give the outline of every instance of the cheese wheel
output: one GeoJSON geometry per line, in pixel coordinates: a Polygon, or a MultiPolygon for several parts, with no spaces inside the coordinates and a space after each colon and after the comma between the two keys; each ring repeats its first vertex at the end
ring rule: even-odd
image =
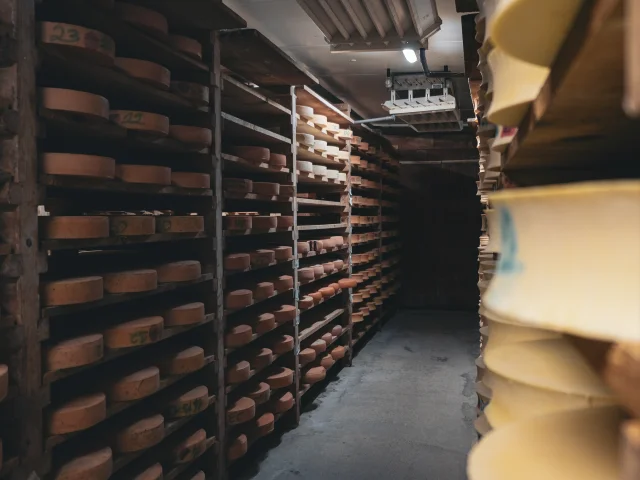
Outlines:
{"type": "Polygon", "coordinates": [[[213,136],[212,131],[206,128],[181,125],[175,125],[171,124],[169,128],[169,135],[170,137],[199,149],[200,149],[212,146],[213,136]]]}
{"type": "Polygon", "coordinates": [[[164,315],[165,323],[166,327],[177,327],[197,324],[204,321],[205,317],[205,305],[201,302],[194,302],[192,303],[186,304],[175,307],[167,311],[164,315]]]}
{"type": "Polygon", "coordinates": [[[263,334],[268,332],[272,330],[276,327],[275,316],[270,313],[264,313],[259,315],[256,321],[255,325],[255,329],[257,334],[263,334]]]}
{"type": "Polygon", "coordinates": [[[293,277],[288,275],[284,275],[279,277],[274,283],[276,290],[280,293],[293,289],[293,277]]]}
{"type": "Polygon", "coordinates": [[[105,120],[109,120],[109,103],[107,99],[101,96],[81,91],[55,88],[42,88],[40,91],[40,99],[42,107],[52,110],[69,112],[75,115],[85,117],[90,119],[105,120]]]}
{"type": "Polygon", "coordinates": [[[334,264],[333,262],[327,262],[322,265],[323,267],[324,273],[328,275],[329,274],[333,273],[335,269],[334,264]]]}
{"type": "Polygon", "coordinates": [[[282,229],[288,228],[292,228],[294,224],[294,220],[293,216],[283,215],[281,215],[276,217],[277,221],[277,228],[282,229]]]}
{"type": "Polygon", "coordinates": [[[327,122],[326,128],[328,132],[333,133],[338,133],[341,131],[340,127],[338,123],[331,122],[327,122]]]}
{"type": "Polygon", "coordinates": [[[279,355],[290,351],[293,349],[294,345],[293,337],[288,335],[283,335],[275,339],[274,343],[272,344],[272,348],[273,352],[279,355]]]}
{"type": "Polygon", "coordinates": [[[258,437],[262,437],[274,431],[275,420],[275,416],[270,412],[266,412],[259,417],[256,421],[256,434],[258,437]]]}
{"type": "Polygon", "coordinates": [[[294,320],[296,316],[296,307],[289,305],[282,305],[279,309],[273,312],[277,323],[279,325],[289,322],[294,320]]]}
{"type": "Polygon", "coordinates": [[[170,74],[169,70],[161,65],[145,60],[119,57],[115,59],[115,66],[132,77],[149,84],[162,89],[169,89],[170,85],[170,74]]]}
{"type": "Polygon", "coordinates": [[[262,369],[271,364],[274,359],[272,350],[268,348],[262,348],[251,356],[250,360],[251,368],[258,370],[262,369]]]}
{"type": "Polygon", "coordinates": [[[160,388],[160,371],[156,366],[151,366],[126,375],[114,381],[109,387],[107,392],[110,402],[128,402],[145,398],[154,393],[160,388]]]}
{"type": "Polygon", "coordinates": [[[54,239],[73,239],[96,238],[104,238],[109,236],[109,222],[108,218],[100,216],[54,216],[50,217],[41,217],[41,232],[43,238],[54,239]]]}
{"type": "Polygon", "coordinates": [[[44,174],[56,175],[77,176],[91,178],[100,178],[111,179],[115,177],[115,170],[116,168],[115,159],[107,157],[88,155],[64,153],[44,153],[41,158],[41,169],[44,174]]]}
{"type": "Polygon", "coordinates": [[[210,92],[209,87],[197,83],[180,81],[172,81],[170,83],[170,89],[177,94],[192,101],[201,106],[209,105],[210,101],[210,92]]]}
{"type": "Polygon", "coordinates": [[[320,365],[326,369],[328,369],[332,367],[335,363],[334,359],[330,353],[328,353],[322,357],[320,361],[320,365]]]}
{"type": "Polygon", "coordinates": [[[163,480],[163,469],[161,464],[157,463],[149,467],[139,474],[134,477],[133,480],[163,480]]]}
{"type": "Polygon", "coordinates": [[[231,154],[237,156],[246,160],[253,163],[259,163],[268,162],[270,157],[270,149],[262,147],[246,146],[233,146],[228,149],[231,154]]]}
{"type": "Polygon", "coordinates": [[[315,350],[311,348],[306,348],[302,350],[301,350],[298,356],[301,365],[305,365],[315,360],[317,356],[317,354],[315,350]]]}
{"type": "Polygon", "coordinates": [[[111,110],[109,116],[110,120],[126,129],[138,131],[156,137],[163,137],[168,135],[170,126],[169,118],[163,115],[147,112],[128,110],[111,110]]]}
{"type": "Polygon", "coordinates": [[[299,254],[308,254],[310,250],[310,247],[309,242],[297,242],[297,250],[299,254]]]}
{"type": "Polygon", "coordinates": [[[256,403],[250,398],[242,397],[237,400],[228,408],[226,413],[227,423],[230,426],[237,425],[248,421],[255,417],[256,409],[256,403]]]}
{"type": "Polygon", "coordinates": [[[346,182],[347,180],[347,174],[345,173],[339,172],[338,177],[339,182],[346,182]]]}
{"type": "Polygon", "coordinates": [[[338,135],[340,139],[350,139],[353,137],[353,133],[351,130],[347,129],[340,129],[340,131],[338,135]]]}
{"type": "Polygon", "coordinates": [[[181,351],[173,353],[169,355],[161,361],[160,366],[161,373],[165,375],[182,375],[196,371],[203,367],[205,362],[204,351],[201,347],[193,346],[181,351]]]}
{"type": "Polygon", "coordinates": [[[280,184],[280,195],[283,196],[288,197],[292,197],[294,194],[294,189],[293,185],[290,185],[280,184]]]}
{"type": "Polygon", "coordinates": [[[225,346],[228,348],[236,348],[245,345],[249,343],[253,340],[253,331],[251,326],[242,324],[229,328],[225,336],[225,346]]]}
{"type": "Polygon", "coordinates": [[[243,194],[247,194],[253,192],[253,182],[247,179],[227,178],[223,178],[223,188],[225,191],[238,193],[243,194]]]}
{"type": "Polygon", "coordinates": [[[202,59],[202,47],[201,43],[194,39],[185,36],[172,34],[168,36],[168,42],[171,46],[180,51],[187,54],[197,58],[202,59]]]}
{"type": "Polygon", "coordinates": [[[104,276],[104,290],[108,293],[114,294],[144,292],[157,289],[158,279],[158,275],[156,270],[147,269],[145,270],[134,270],[121,272],[109,273],[104,276]]]}
{"type": "Polygon", "coordinates": [[[302,118],[311,119],[313,118],[314,113],[314,109],[311,107],[300,105],[296,105],[296,113],[299,114],[302,118]]]}
{"type": "Polygon", "coordinates": [[[319,176],[326,176],[327,174],[327,167],[322,165],[313,165],[312,170],[314,175],[319,176]]]}
{"type": "Polygon", "coordinates": [[[103,281],[102,277],[94,276],[92,277],[83,277],[46,282],[42,285],[41,296],[43,305],[48,306],[54,306],[78,304],[95,301],[103,298],[103,281]]]}
{"type": "Polygon", "coordinates": [[[339,171],[335,170],[328,169],[326,175],[328,179],[337,180],[338,178],[338,172],[339,171]]]}
{"type": "Polygon", "coordinates": [[[314,114],[312,119],[313,123],[322,127],[326,127],[328,123],[327,120],[327,116],[318,114],[314,114]]]}
{"type": "Polygon", "coordinates": [[[297,161],[296,163],[297,169],[299,172],[304,173],[313,173],[313,166],[314,166],[311,162],[305,161],[297,161]]]}
{"type": "Polygon", "coordinates": [[[262,182],[253,182],[253,193],[261,195],[269,196],[270,197],[279,195],[280,191],[280,186],[278,183],[262,182]]]}
{"type": "Polygon", "coordinates": [[[274,153],[272,152],[270,153],[269,164],[273,167],[286,167],[287,165],[287,159],[286,155],[274,153]]]}
{"type": "Polygon", "coordinates": [[[164,437],[164,416],[157,414],[139,420],[119,431],[116,436],[115,449],[121,453],[129,453],[136,452],[150,448],[160,442],[164,437]]]}
{"type": "Polygon", "coordinates": [[[226,375],[226,380],[228,384],[236,384],[241,383],[247,381],[250,377],[251,371],[251,367],[248,361],[241,361],[227,368],[226,375]]]}
{"type": "Polygon", "coordinates": [[[287,261],[292,259],[293,251],[292,247],[285,246],[281,246],[274,249],[275,255],[276,260],[280,262],[283,261],[287,261]]]}
{"type": "Polygon", "coordinates": [[[189,172],[181,172],[171,171],[171,184],[177,186],[186,188],[207,189],[211,187],[209,174],[189,172]]]}
{"type": "Polygon", "coordinates": [[[345,357],[346,353],[346,348],[343,346],[338,346],[331,351],[331,355],[336,361],[345,357]]]}
{"type": "Polygon", "coordinates": [[[248,397],[252,399],[257,405],[261,405],[269,401],[271,392],[270,386],[266,382],[261,382],[248,392],[248,397]]]}
{"type": "Polygon", "coordinates": [[[285,394],[272,400],[272,408],[273,412],[277,414],[279,413],[283,413],[291,409],[295,403],[295,400],[291,392],[286,392],[285,394]]]}
{"type": "Polygon", "coordinates": [[[275,251],[267,249],[260,249],[250,253],[250,257],[251,265],[255,267],[265,267],[270,265],[275,262],[275,251]]]}
{"type": "Polygon", "coordinates": [[[297,142],[304,146],[311,147],[313,147],[315,139],[313,135],[304,133],[298,133],[297,132],[296,137],[297,142]]]}
{"type": "Polygon", "coordinates": [[[192,215],[184,216],[176,216],[172,215],[170,216],[160,216],[156,217],[156,231],[159,233],[198,233],[204,231],[204,217],[192,215]]]}
{"type": "Polygon", "coordinates": [[[253,293],[251,290],[242,289],[238,290],[232,291],[226,295],[225,304],[227,309],[234,310],[246,307],[253,303],[253,293]]]}
{"type": "Polygon", "coordinates": [[[351,316],[352,323],[360,323],[364,321],[364,318],[362,313],[360,312],[353,312],[351,316]]]}
{"type": "Polygon", "coordinates": [[[79,431],[92,427],[106,418],[106,396],[102,393],[98,393],[82,396],[74,399],[58,407],[53,408],[49,415],[48,422],[48,430],[51,435],[61,435],[79,431]]]}
{"type": "Polygon", "coordinates": [[[275,292],[275,288],[273,282],[261,282],[256,285],[253,292],[253,296],[256,301],[264,300],[274,296],[275,292]]]}
{"type": "Polygon", "coordinates": [[[315,265],[311,268],[313,268],[314,274],[314,278],[316,279],[320,278],[324,276],[324,267],[321,265],[315,265]]]}
{"type": "Polygon", "coordinates": [[[314,384],[323,380],[326,378],[326,369],[322,366],[320,366],[311,368],[305,372],[304,377],[304,382],[310,384],[314,384]]]}
{"type": "Polygon", "coordinates": [[[113,65],[115,56],[115,42],[111,37],[101,32],[76,25],[56,22],[41,22],[38,24],[40,32],[40,41],[48,48],[53,48],[60,52],[70,54],[84,61],[95,64],[107,66],[113,65]]]}
{"type": "Polygon", "coordinates": [[[144,165],[138,165],[118,164],[116,167],[116,178],[127,183],[136,183],[162,185],[171,185],[171,169],[167,167],[144,165]]]}
{"type": "Polygon", "coordinates": [[[333,288],[329,287],[324,287],[319,290],[319,292],[322,294],[323,298],[327,299],[332,297],[335,295],[335,291],[333,288]]]}
{"type": "Polygon", "coordinates": [[[338,325],[337,325],[332,328],[331,333],[334,337],[340,336],[342,334],[343,330],[342,326],[338,325]]]}
{"type": "Polygon", "coordinates": [[[196,415],[197,414],[205,410],[209,404],[209,393],[206,386],[199,386],[181,395],[169,403],[168,410],[168,418],[178,418],[196,415]]]}
{"type": "Polygon", "coordinates": [[[234,231],[241,231],[250,230],[253,225],[253,217],[249,216],[242,216],[238,215],[236,216],[227,216],[223,217],[224,221],[224,226],[227,230],[234,231]]]}
{"type": "Polygon", "coordinates": [[[61,466],[54,476],[54,480],[80,480],[84,479],[99,480],[108,480],[112,473],[113,469],[113,458],[111,448],[106,447],[101,449],[93,451],[84,455],[74,458],[61,466]]]}
{"type": "Polygon", "coordinates": [[[203,471],[199,471],[193,477],[192,476],[190,480],[206,480],[206,476],[204,472],[203,471]]]}
{"type": "Polygon", "coordinates": [[[326,333],[324,333],[321,338],[326,343],[328,344],[332,342],[333,340],[333,336],[330,331],[326,333]]]}
{"type": "Polygon", "coordinates": [[[336,271],[340,271],[343,270],[344,266],[344,261],[339,259],[333,261],[333,264],[336,271]]]}
{"type": "Polygon", "coordinates": [[[228,271],[244,271],[250,268],[251,263],[251,259],[249,254],[243,253],[238,254],[230,254],[224,257],[224,269],[228,271]]]}
{"type": "Polygon", "coordinates": [[[354,288],[356,287],[358,283],[356,279],[354,278],[343,278],[345,279],[340,279],[338,282],[341,288],[345,289],[350,288],[354,288]]]}
{"type": "Polygon", "coordinates": [[[322,302],[323,298],[322,294],[318,291],[316,292],[312,292],[308,295],[313,299],[315,305],[317,305],[322,302]]]}
{"type": "Polygon", "coordinates": [[[128,23],[140,29],[164,36],[168,35],[168,23],[166,17],[156,11],[136,5],[120,2],[116,2],[115,7],[115,11],[119,17],[128,23]]]}
{"type": "Polygon", "coordinates": [[[185,464],[193,462],[197,458],[201,456],[206,451],[207,436],[205,429],[200,429],[178,444],[173,450],[171,456],[175,464],[185,464]]]}
{"type": "Polygon", "coordinates": [[[317,355],[327,350],[327,342],[321,339],[318,339],[311,343],[310,348],[311,348],[316,351],[317,355]]]}
{"type": "MultiPolygon", "coordinates": [[[[258,230],[269,230],[277,227],[277,217],[273,216],[253,216],[252,219],[253,227],[251,228],[258,230]]],[[[255,189],[255,183],[254,186],[255,189]]]]}
{"type": "Polygon", "coordinates": [[[322,242],[325,249],[333,249],[336,245],[336,243],[334,239],[332,238],[328,238],[330,239],[324,239],[322,242]]]}
{"type": "Polygon", "coordinates": [[[150,215],[110,215],[107,217],[110,224],[110,233],[115,236],[136,236],[153,235],[156,231],[156,222],[154,217],[150,215]]]}
{"type": "Polygon", "coordinates": [[[308,296],[303,296],[299,301],[299,308],[302,310],[306,310],[313,307],[314,305],[314,301],[312,297],[308,296]]]}
{"type": "Polygon", "coordinates": [[[123,323],[108,329],[104,333],[104,338],[105,344],[108,348],[115,349],[135,347],[153,343],[161,339],[164,323],[163,317],[146,317],[123,323]]]}
{"type": "Polygon", "coordinates": [[[269,384],[272,389],[277,389],[287,387],[293,383],[293,370],[285,367],[278,367],[273,374],[266,377],[265,381],[269,384]]]}
{"type": "Polygon", "coordinates": [[[201,264],[197,261],[190,260],[168,263],[157,267],[157,277],[159,283],[168,283],[192,281],[197,279],[202,275],[201,264]]]}
{"type": "MultiPolygon", "coordinates": [[[[8,394],[9,374],[8,370],[8,366],[4,364],[0,364],[0,401],[4,400],[8,394]]],[[[0,453],[2,449],[1,442],[0,445],[0,453]]],[[[1,459],[1,452],[0,457],[1,459]]]]}
{"type": "Polygon", "coordinates": [[[231,462],[240,458],[246,454],[248,450],[248,440],[245,434],[241,434],[230,441],[230,442],[227,454],[227,459],[231,462]]]}

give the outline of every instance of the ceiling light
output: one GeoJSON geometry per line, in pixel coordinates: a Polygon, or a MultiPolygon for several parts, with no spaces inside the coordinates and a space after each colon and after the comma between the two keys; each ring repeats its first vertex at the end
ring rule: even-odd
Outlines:
{"type": "Polygon", "coordinates": [[[409,63],[413,63],[417,62],[417,56],[414,50],[412,49],[405,49],[404,48],[403,53],[406,59],[409,63]]]}

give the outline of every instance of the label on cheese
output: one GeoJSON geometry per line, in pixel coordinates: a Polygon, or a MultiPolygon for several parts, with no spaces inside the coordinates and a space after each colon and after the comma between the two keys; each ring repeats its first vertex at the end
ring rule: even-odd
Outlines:
{"type": "Polygon", "coordinates": [[[170,402],[168,409],[168,418],[177,418],[195,415],[205,410],[209,404],[209,393],[206,386],[199,386],[182,395],[170,402]]]}
{"type": "Polygon", "coordinates": [[[139,370],[117,379],[109,386],[107,393],[111,402],[127,402],[142,399],[156,392],[160,386],[160,372],[157,367],[153,366],[139,370]]]}
{"type": "Polygon", "coordinates": [[[172,457],[175,463],[182,464],[190,463],[204,453],[206,449],[206,440],[207,442],[206,432],[204,429],[200,429],[186,439],[175,447],[172,453],[172,457]]]}
{"type": "Polygon", "coordinates": [[[165,116],[148,112],[125,110],[111,110],[109,117],[113,122],[129,130],[134,130],[160,137],[168,135],[170,126],[169,118],[165,116]]]}
{"type": "Polygon", "coordinates": [[[38,24],[40,31],[40,39],[42,43],[73,54],[80,57],[83,61],[87,61],[96,64],[108,66],[113,65],[115,56],[115,42],[111,37],[101,32],[76,25],[56,22],[41,22],[38,24]]]}
{"type": "Polygon", "coordinates": [[[105,343],[108,348],[115,349],[136,347],[153,343],[161,339],[164,326],[164,322],[163,317],[146,317],[123,323],[108,329],[104,333],[105,343]]]}

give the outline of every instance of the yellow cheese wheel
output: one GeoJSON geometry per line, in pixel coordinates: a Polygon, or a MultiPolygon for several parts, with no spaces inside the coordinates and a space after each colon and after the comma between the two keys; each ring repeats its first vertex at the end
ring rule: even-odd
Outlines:
{"type": "Polygon", "coordinates": [[[141,399],[153,394],[160,388],[160,372],[157,367],[152,366],[130,373],[115,380],[109,387],[107,393],[111,402],[127,402],[141,399]]]}
{"type": "Polygon", "coordinates": [[[288,275],[284,275],[279,277],[274,283],[276,290],[281,293],[293,289],[293,277],[288,275]]]}
{"type": "Polygon", "coordinates": [[[147,270],[135,270],[111,273],[104,276],[104,288],[107,293],[114,294],[144,292],[157,289],[158,277],[156,270],[145,269],[147,270]]]}
{"type": "Polygon", "coordinates": [[[275,416],[270,412],[266,412],[261,415],[257,418],[255,426],[256,430],[256,434],[259,438],[265,436],[274,431],[275,420],[275,416]]]}
{"type": "Polygon", "coordinates": [[[245,361],[241,361],[227,368],[226,375],[226,380],[228,384],[236,384],[241,383],[246,381],[250,378],[251,368],[249,362],[245,361]]]}
{"type": "Polygon", "coordinates": [[[252,228],[256,230],[268,230],[273,229],[277,227],[277,217],[273,216],[252,216],[252,228]]]}
{"type": "Polygon", "coordinates": [[[266,377],[265,382],[269,384],[272,389],[277,389],[287,387],[293,383],[293,370],[285,367],[278,367],[272,374],[266,377]]]}
{"type": "Polygon", "coordinates": [[[110,120],[124,128],[141,132],[156,137],[163,137],[168,135],[170,126],[169,118],[165,116],[153,113],[147,112],[128,110],[111,110],[109,117],[110,120]]]}
{"type": "Polygon", "coordinates": [[[161,65],[145,60],[119,57],[115,59],[115,66],[132,77],[162,89],[168,89],[170,85],[170,74],[169,70],[161,65]]]}
{"type": "Polygon", "coordinates": [[[235,215],[233,216],[227,216],[223,217],[225,229],[232,231],[242,231],[251,229],[253,224],[252,219],[254,217],[248,216],[235,215]]]}
{"type": "Polygon", "coordinates": [[[273,312],[278,325],[281,325],[285,323],[290,322],[294,320],[296,316],[296,307],[289,305],[282,305],[281,307],[273,312]]]}
{"type": "Polygon", "coordinates": [[[274,413],[283,413],[291,409],[295,403],[295,400],[291,392],[286,392],[285,394],[273,399],[272,402],[272,409],[274,413]]]}
{"type": "Polygon", "coordinates": [[[277,247],[274,249],[275,255],[275,259],[280,262],[282,261],[286,261],[291,260],[293,254],[293,250],[292,247],[284,246],[279,246],[281,247],[277,247]]]}
{"type": "Polygon", "coordinates": [[[169,132],[169,136],[175,139],[199,149],[205,148],[212,145],[213,137],[212,131],[206,128],[181,125],[170,125],[169,132]]]}
{"type": "Polygon", "coordinates": [[[150,215],[111,215],[107,217],[110,224],[110,231],[113,236],[142,236],[155,234],[156,230],[155,218],[150,215]]]}
{"type": "Polygon", "coordinates": [[[134,480],[163,480],[163,469],[161,464],[157,463],[149,467],[139,474],[132,479],[134,480]]]}
{"type": "Polygon", "coordinates": [[[180,172],[172,171],[171,176],[171,182],[173,185],[185,188],[193,188],[206,189],[210,188],[210,175],[201,173],[185,172],[180,172]]]}
{"type": "Polygon", "coordinates": [[[76,25],[56,22],[41,22],[38,24],[40,33],[40,41],[48,48],[52,48],[63,53],[69,54],[84,61],[100,65],[109,66],[113,65],[115,56],[115,42],[111,37],[101,32],[76,25]]]}
{"type": "Polygon", "coordinates": [[[41,167],[44,174],[56,175],[77,176],[91,178],[98,178],[111,179],[115,177],[116,164],[113,158],[99,156],[67,153],[44,153],[41,158],[41,167]]]}
{"type": "Polygon", "coordinates": [[[156,229],[158,233],[198,233],[204,231],[204,217],[200,216],[190,215],[188,216],[158,216],[156,219],[156,229]]]}
{"type": "Polygon", "coordinates": [[[305,372],[304,377],[304,382],[308,384],[313,384],[323,380],[326,378],[326,368],[321,366],[311,368],[305,372]]]}
{"type": "Polygon", "coordinates": [[[47,109],[66,112],[91,119],[105,120],[109,119],[109,103],[107,99],[98,95],[80,91],[56,88],[42,88],[40,91],[40,98],[42,106],[47,109]]]}
{"type": "Polygon", "coordinates": [[[282,354],[288,352],[292,350],[294,346],[293,337],[286,335],[281,336],[274,339],[274,343],[272,345],[272,350],[277,354],[282,354]]]}
{"type": "Polygon", "coordinates": [[[243,271],[249,269],[251,265],[251,261],[250,254],[242,253],[237,254],[229,254],[224,257],[224,269],[228,271],[243,271]]]}
{"type": "Polygon", "coordinates": [[[334,359],[330,353],[329,353],[321,357],[320,364],[320,365],[326,369],[328,369],[332,367],[335,363],[334,359]]]}
{"type": "MultiPolygon", "coordinates": [[[[8,391],[9,377],[8,366],[4,364],[0,364],[0,401],[7,397],[8,391]]],[[[0,452],[1,450],[1,443],[0,445],[0,452]]]]}
{"type": "Polygon", "coordinates": [[[60,406],[53,408],[49,415],[48,422],[48,429],[50,434],[59,435],[80,431],[92,427],[106,418],[106,396],[102,393],[97,393],[76,398],[60,406]]]}
{"type": "Polygon", "coordinates": [[[103,336],[100,334],[92,334],[62,341],[52,346],[47,350],[45,366],[48,371],[54,371],[77,367],[94,363],[103,358],[104,352],[103,336]]]}
{"type": "Polygon", "coordinates": [[[241,397],[230,405],[226,412],[227,424],[231,426],[247,422],[248,421],[255,417],[256,409],[256,404],[252,399],[245,397],[241,397]]]}
{"type": "Polygon", "coordinates": [[[198,279],[201,275],[201,262],[189,260],[169,263],[157,267],[158,281],[160,283],[168,283],[192,281],[198,279]]]}
{"type": "Polygon", "coordinates": [[[252,399],[257,405],[261,405],[269,401],[271,392],[270,386],[266,382],[261,382],[248,392],[248,397],[252,399]]]}
{"type": "Polygon", "coordinates": [[[310,251],[310,246],[309,242],[297,242],[297,249],[299,254],[303,254],[304,255],[308,254],[310,251]]]}
{"type": "Polygon", "coordinates": [[[228,329],[225,338],[225,346],[228,348],[236,348],[245,345],[249,343],[253,340],[253,330],[250,325],[240,324],[242,325],[237,325],[228,329]]]}
{"type": "Polygon", "coordinates": [[[199,105],[209,105],[210,101],[210,92],[209,87],[197,83],[180,81],[175,81],[171,80],[170,87],[171,91],[194,102],[199,105]]]}
{"type": "Polygon", "coordinates": [[[129,453],[136,452],[150,448],[160,442],[164,437],[164,416],[157,414],[139,420],[118,431],[116,437],[115,447],[117,452],[124,453],[129,453]]]}
{"type": "Polygon", "coordinates": [[[223,178],[223,189],[227,192],[231,192],[241,194],[247,194],[253,192],[253,182],[247,179],[229,178],[223,178]]]}
{"type": "Polygon", "coordinates": [[[123,323],[107,329],[104,333],[105,344],[108,348],[115,349],[135,347],[153,343],[161,339],[164,325],[163,317],[155,316],[149,317],[141,318],[123,323]]]}
{"type": "Polygon", "coordinates": [[[174,448],[171,455],[173,460],[176,464],[185,464],[190,463],[193,461],[205,452],[207,440],[205,429],[200,429],[180,443],[174,448]]]}
{"type": "Polygon", "coordinates": [[[252,267],[265,267],[270,265],[275,262],[275,251],[268,249],[260,249],[254,251],[250,253],[250,259],[252,267]]]}
{"type": "Polygon", "coordinates": [[[168,408],[168,418],[177,418],[191,416],[198,414],[208,408],[209,402],[209,392],[206,386],[199,386],[186,392],[170,402],[168,408]]]}
{"type": "Polygon", "coordinates": [[[275,292],[275,288],[273,282],[261,282],[256,285],[253,292],[253,296],[256,301],[261,301],[274,296],[275,292]]]}
{"type": "Polygon", "coordinates": [[[233,146],[228,149],[229,153],[244,159],[250,162],[259,163],[268,162],[270,157],[270,150],[266,148],[261,147],[247,146],[233,146]]]}
{"type": "Polygon", "coordinates": [[[261,348],[251,356],[250,361],[251,368],[258,370],[262,369],[271,364],[274,359],[272,350],[268,348],[261,348]]]}
{"type": "Polygon", "coordinates": [[[196,324],[205,320],[205,305],[201,302],[194,302],[192,303],[186,304],[175,307],[167,311],[164,316],[165,320],[165,325],[168,327],[176,327],[196,324]]]}
{"type": "Polygon", "coordinates": [[[298,356],[299,357],[299,361],[301,365],[305,365],[315,360],[317,356],[317,354],[315,350],[311,348],[306,348],[302,350],[301,350],[298,356]]]}
{"type": "Polygon", "coordinates": [[[241,434],[236,437],[231,439],[227,453],[227,459],[231,462],[240,458],[246,454],[248,450],[248,440],[246,435],[241,434]]]}
{"type": "Polygon", "coordinates": [[[127,183],[136,183],[162,185],[171,185],[171,169],[166,167],[147,165],[140,165],[118,164],[116,167],[116,178],[127,183]]]}
{"type": "Polygon", "coordinates": [[[357,286],[358,282],[353,278],[347,278],[343,279],[340,279],[338,282],[341,288],[345,289],[348,288],[354,288],[357,286]]]}
{"type": "Polygon", "coordinates": [[[58,471],[52,476],[56,480],[108,480],[112,473],[113,469],[113,457],[111,448],[106,447],[75,458],[62,465],[58,471]]]}
{"type": "Polygon", "coordinates": [[[166,17],[156,11],[140,6],[122,2],[116,2],[114,9],[118,16],[128,23],[138,28],[164,37],[168,35],[168,23],[166,17]]]}
{"type": "Polygon", "coordinates": [[[280,186],[278,183],[264,182],[257,182],[253,181],[253,193],[270,197],[274,196],[278,196],[280,193],[280,186]]]}
{"type": "Polygon", "coordinates": [[[306,310],[313,307],[314,305],[314,301],[312,297],[310,296],[303,296],[299,301],[299,308],[302,310],[306,310]]]}
{"type": "Polygon", "coordinates": [[[52,217],[42,217],[41,228],[41,234],[43,238],[54,239],[74,239],[97,238],[109,237],[109,222],[108,218],[100,216],[54,216],[52,217]]]}
{"type": "Polygon", "coordinates": [[[272,330],[276,327],[275,316],[271,313],[264,313],[259,315],[255,322],[255,330],[257,334],[263,334],[268,332],[272,330]]]}
{"type": "Polygon", "coordinates": [[[103,281],[102,277],[94,276],[92,277],[83,277],[46,282],[42,285],[41,296],[43,305],[48,306],[54,306],[78,304],[95,301],[103,298],[103,281]]]}
{"type": "Polygon", "coordinates": [[[169,44],[178,50],[184,53],[188,54],[197,58],[202,59],[202,45],[196,40],[185,36],[172,34],[168,38],[169,44]]]}
{"type": "Polygon", "coordinates": [[[201,347],[194,346],[169,355],[161,361],[160,368],[161,372],[166,375],[180,375],[196,371],[203,367],[205,362],[204,351],[201,347]]]}
{"type": "Polygon", "coordinates": [[[246,307],[253,303],[253,293],[251,290],[241,289],[227,293],[225,300],[225,305],[227,309],[234,310],[246,307]]]}

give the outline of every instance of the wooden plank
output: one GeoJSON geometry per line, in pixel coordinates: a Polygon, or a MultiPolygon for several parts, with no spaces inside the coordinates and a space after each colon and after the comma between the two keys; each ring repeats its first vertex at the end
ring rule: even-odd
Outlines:
{"type": "Polygon", "coordinates": [[[312,225],[299,225],[298,228],[299,231],[321,230],[334,229],[346,229],[348,224],[342,223],[336,223],[334,224],[312,225]]]}
{"type": "Polygon", "coordinates": [[[170,29],[187,30],[191,29],[214,30],[244,28],[248,25],[245,20],[224,4],[222,0],[134,0],[134,2],[163,13],[167,18],[169,23],[170,29]]]}
{"type": "Polygon", "coordinates": [[[256,164],[248,161],[236,156],[224,153],[222,153],[221,157],[225,164],[226,170],[237,170],[242,172],[261,173],[286,174],[290,172],[289,168],[283,167],[273,167],[267,163],[256,164]]]}
{"type": "Polygon", "coordinates": [[[315,114],[326,115],[329,122],[337,123],[347,129],[353,122],[352,118],[305,85],[305,86],[296,89],[297,103],[301,105],[312,107],[315,114]]]}
{"type": "Polygon", "coordinates": [[[310,326],[300,331],[299,338],[300,342],[301,342],[312,336],[314,334],[333,321],[345,312],[345,308],[338,308],[327,314],[323,316],[321,320],[315,322],[310,326]]]}
{"type": "Polygon", "coordinates": [[[291,139],[288,138],[246,121],[240,119],[232,115],[223,112],[221,114],[225,139],[233,139],[236,141],[241,141],[243,145],[255,144],[263,146],[285,144],[291,144],[291,139]]]}
{"type": "Polygon", "coordinates": [[[313,199],[298,198],[297,202],[299,205],[306,206],[322,207],[343,208],[347,208],[348,206],[343,204],[339,201],[333,201],[313,199]]]}
{"type": "Polygon", "coordinates": [[[203,232],[192,234],[170,234],[163,233],[144,236],[118,236],[105,238],[91,239],[50,240],[43,240],[41,243],[42,250],[48,250],[53,251],[58,250],[81,249],[130,245],[137,244],[167,242],[171,242],[194,239],[206,238],[207,234],[203,232]]]}
{"type": "Polygon", "coordinates": [[[328,133],[326,129],[316,126],[311,122],[306,122],[303,120],[299,119],[297,126],[297,133],[305,133],[313,135],[315,140],[322,140],[327,142],[328,144],[343,147],[347,144],[345,141],[337,137],[337,134],[328,133]]]}
{"type": "Polygon", "coordinates": [[[272,99],[261,93],[259,89],[248,86],[226,75],[223,76],[222,105],[224,111],[240,116],[245,115],[257,115],[285,117],[290,117],[291,113],[289,109],[272,99]]]}
{"type": "Polygon", "coordinates": [[[640,116],[640,3],[634,0],[625,0],[625,39],[624,47],[625,55],[624,59],[625,77],[625,94],[624,105],[626,113],[634,117],[640,116]]]}

